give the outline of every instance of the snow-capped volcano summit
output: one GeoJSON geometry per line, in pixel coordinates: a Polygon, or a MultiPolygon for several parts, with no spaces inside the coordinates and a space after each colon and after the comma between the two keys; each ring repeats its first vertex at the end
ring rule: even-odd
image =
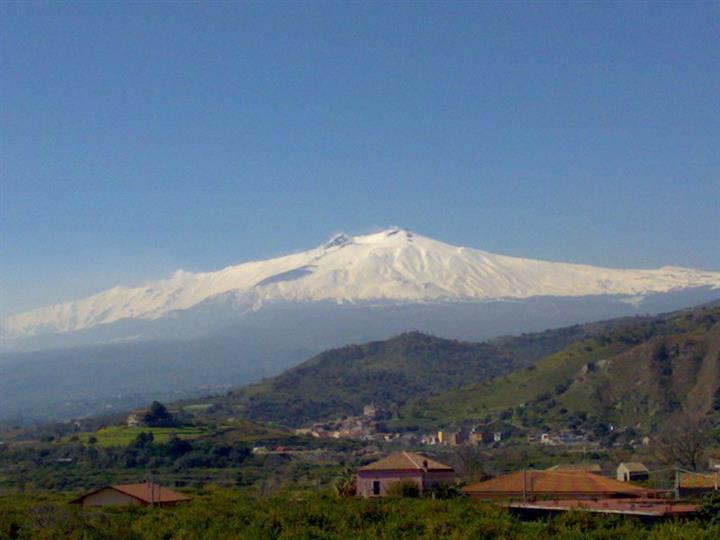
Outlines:
{"type": "Polygon", "coordinates": [[[124,320],[156,320],[214,301],[230,302],[236,312],[252,312],[274,303],[304,303],[325,301],[339,304],[374,303],[396,303],[482,302],[507,299],[527,299],[533,297],[574,297],[604,295],[621,295],[630,297],[701,287],[720,288],[720,273],[672,267],[649,270],[610,269],[576,264],[555,263],[498,255],[471,248],[453,246],[400,228],[391,228],[382,232],[361,236],[337,235],[325,244],[310,250],[268,260],[238,264],[214,272],[192,273],[178,270],[171,278],[138,287],[116,287],[84,299],[41,308],[9,317],[3,325],[6,339],[44,334],[73,332],[124,320]]]}

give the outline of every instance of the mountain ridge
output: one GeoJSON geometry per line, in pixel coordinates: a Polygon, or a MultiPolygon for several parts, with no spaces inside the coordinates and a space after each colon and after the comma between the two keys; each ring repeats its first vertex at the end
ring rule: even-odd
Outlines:
{"type": "Polygon", "coordinates": [[[336,235],[324,244],[306,251],[260,261],[252,261],[228,266],[217,271],[193,273],[179,270],[170,278],[138,287],[115,287],[83,299],[39,308],[7,317],[2,325],[3,341],[24,336],[74,332],[124,320],[155,320],[169,317],[208,302],[228,302],[237,313],[251,313],[273,303],[301,303],[327,301],[338,303],[389,302],[397,303],[482,302],[497,300],[519,300],[541,296],[574,297],[596,295],[621,295],[631,302],[645,294],[662,293],[698,287],[720,288],[720,273],[668,266],[652,270],[614,269],[578,264],[558,263],[498,255],[472,248],[450,245],[395,226],[382,232],[362,236],[336,235]]]}

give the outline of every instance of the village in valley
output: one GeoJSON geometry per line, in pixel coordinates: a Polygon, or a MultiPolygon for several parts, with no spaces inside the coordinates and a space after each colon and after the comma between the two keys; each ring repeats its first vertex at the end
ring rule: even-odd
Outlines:
{"type": "MultiPolygon", "coordinates": [[[[602,447],[585,434],[569,432],[527,432],[502,421],[428,432],[404,432],[387,430],[387,422],[394,413],[378,404],[371,403],[363,407],[362,414],[323,422],[285,432],[265,433],[261,430],[245,460],[283,459],[275,465],[317,468],[333,463],[344,468],[335,477],[325,478],[341,496],[368,498],[403,497],[465,497],[492,502],[521,516],[537,517],[582,509],[597,514],[636,516],[650,521],[693,517],[701,512],[700,497],[720,493],[720,453],[709,455],[707,463],[698,471],[662,465],[653,456],[651,439],[647,437],[622,443],[625,453],[602,447]],[[534,465],[514,468],[506,459],[501,466],[509,471],[492,477],[486,469],[488,463],[507,452],[510,457],[519,450],[536,453],[537,461],[550,465],[541,467],[534,465]],[[613,463],[612,455],[643,456],[650,462],[631,460],[613,463]],[[266,444],[267,438],[279,444],[266,444]]],[[[88,426],[79,421],[68,423],[69,432],[59,441],[68,445],[82,441],[93,447],[104,446],[103,436],[134,433],[135,439],[129,441],[129,448],[148,448],[155,444],[153,434],[177,448],[180,455],[191,452],[192,443],[213,432],[230,438],[236,435],[231,421],[223,428],[182,424],[183,409],[171,410],[156,401],[151,407],[135,409],[124,418],[123,425],[101,429],[94,435],[80,431],[88,426]]],[[[193,495],[184,491],[185,481],[158,466],[151,475],[144,466],[135,476],[141,482],[100,485],[75,497],[70,503],[86,507],[139,505],[144,506],[171,506],[189,502],[193,495]]],[[[82,458],[66,451],[63,457],[54,457],[55,466],[70,473],[82,458]]],[[[4,440],[0,452],[28,444],[17,440],[9,445],[4,440]]]]}

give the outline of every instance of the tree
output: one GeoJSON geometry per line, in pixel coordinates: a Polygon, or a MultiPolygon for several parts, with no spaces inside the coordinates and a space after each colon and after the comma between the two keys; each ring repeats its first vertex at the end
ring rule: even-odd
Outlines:
{"type": "Polygon", "coordinates": [[[349,467],[345,467],[339,474],[335,482],[335,488],[339,496],[347,498],[352,497],[356,494],[356,476],[354,471],[349,467]]]}
{"type": "Polygon", "coordinates": [[[154,440],[154,436],[152,432],[140,432],[136,437],[128,446],[128,448],[137,449],[144,449],[149,447],[153,444],[154,440]]]}
{"type": "Polygon", "coordinates": [[[706,451],[712,440],[711,426],[707,420],[699,420],[685,414],[675,417],[668,427],[663,430],[655,440],[655,455],[659,460],[668,465],[688,468],[695,471],[701,468],[706,451]]]}
{"type": "Polygon", "coordinates": [[[712,524],[716,524],[720,525],[720,493],[713,493],[705,495],[699,514],[700,517],[707,520],[712,524]]]}
{"type": "Polygon", "coordinates": [[[150,427],[176,427],[178,424],[175,418],[161,402],[153,401],[148,412],[143,416],[143,422],[150,427]]]}
{"type": "Polygon", "coordinates": [[[485,480],[490,477],[485,470],[484,465],[488,458],[479,447],[467,445],[462,446],[458,446],[454,453],[453,461],[461,477],[468,482],[477,482],[485,480]]]}

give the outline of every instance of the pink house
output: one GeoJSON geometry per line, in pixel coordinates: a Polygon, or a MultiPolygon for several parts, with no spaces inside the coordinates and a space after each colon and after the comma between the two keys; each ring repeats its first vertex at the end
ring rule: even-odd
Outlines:
{"type": "Polygon", "coordinates": [[[452,483],[454,479],[454,469],[448,466],[421,455],[409,452],[402,451],[360,468],[357,475],[356,492],[358,496],[367,497],[374,497],[385,496],[390,485],[395,482],[402,481],[412,481],[417,483],[421,495],[428,491],[433,491],[442,485],[452,483]]]}

